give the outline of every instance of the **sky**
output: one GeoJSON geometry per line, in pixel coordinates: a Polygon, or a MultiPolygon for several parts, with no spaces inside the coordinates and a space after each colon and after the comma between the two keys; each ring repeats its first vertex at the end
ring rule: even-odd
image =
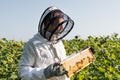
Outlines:
{"type": "Polygon", "coordinates": [[[41,16],[44,10],[50,6],[55,6],[60,9],[65,13],[72,19],[74,20],[75,24],[73,29],[72,30],[64,39],[73,39],[75,35],[76,36],[79,36],[84,39],[91,35],[92,36],[102,36],[111,35],[114,33],[118,33],[120,36],[120,0],[0,0],[0,39],[3,38],[5,38],[9,40],[13,39],[15,40],[26,41],[33,37],[38,31],[38,24],[41,16]]]}

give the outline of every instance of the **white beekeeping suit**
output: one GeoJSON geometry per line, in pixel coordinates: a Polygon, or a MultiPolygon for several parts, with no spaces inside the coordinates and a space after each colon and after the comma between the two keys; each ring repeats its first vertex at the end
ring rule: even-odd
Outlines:
{"type": "Polygon", "coordinates": [[[25,47],[24,47],[22,56],[21,56],[19,65],[18,70],[19,77],[23,80],[70,80],[65,74],[68,72],[64,69],[63,68],[61,64],[58,64],[66,58],[66,54],[63,43],[62,43],[61,39],[67,35],[72,29],[74,24],[73,20],[69,19],[71,18],[65,14],[60,10],[55,7],[52,6],[46,9],[41,17],[38,27],[38,33],[25,44],[25,47]]]}
{"type": "MultiPolygon", "coordinates": [[[[65,52],[64,47],[61,41],[60,41],[56,44],[51,45],[53,44],[51,42],[47,42],[39,33],[35,35],[33,39],[31,39],[28,43],[27,42],[23,51],[23,53],[21,57],[19,67],[19,72],[18,70],[20,77],[22,77],[23,80],[47,80],[45,77],[43,71],[48,65],[54,63],[54,62],[58,62],[59,60],[63,60],[66,56],[65,52]],[[55,49],[59,51],[56,51],[60,53],[56,53],[55,53],[53,46],[54,45],[54,47],[58,47],[55,49]],[[56,54],[59,56],[57,58],[56,54]],[[37,47],[34,47],[35,46],[37,47]]],[[[50,80],[69,80],[66,76],[65,74],[64,76],[58,77],[54,77],[50,79],[47,79],[50,80]]]]}

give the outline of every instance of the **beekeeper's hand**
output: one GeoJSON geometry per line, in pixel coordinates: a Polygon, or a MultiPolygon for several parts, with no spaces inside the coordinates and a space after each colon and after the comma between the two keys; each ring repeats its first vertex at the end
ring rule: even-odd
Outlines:
{"type": "Polygon", "coordinates": [[[63,67],[62,64],[58,63],[55,63],[48,66],[48,67],[44,69],[44,74],[46,78],[49,78],[57,76],[61,76],[68,73],[63,67]]]}

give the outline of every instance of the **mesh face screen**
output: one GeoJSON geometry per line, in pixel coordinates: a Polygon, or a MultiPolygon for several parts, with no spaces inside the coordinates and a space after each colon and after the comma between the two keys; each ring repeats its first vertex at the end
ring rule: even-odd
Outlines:
{"type": "Polygon", "coordinates": [[[49,40],[50,41],[56,41],[63,38],[64,37],[71,31],[74,25],[74,21],[69,18],[69,16],[68,16],[58,9],[54,9],[56,10],[53,10],[46,14],[45,11],[43,14],[40,21],[39,26],[39,31],[43,37],[49,40]]]}

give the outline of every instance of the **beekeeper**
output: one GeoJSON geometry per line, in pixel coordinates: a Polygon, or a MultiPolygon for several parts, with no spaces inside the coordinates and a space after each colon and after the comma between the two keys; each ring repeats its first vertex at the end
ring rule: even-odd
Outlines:
{"type": "Polygon", "coordinates": [[[29,40],[25,45],[23,51],[23,53],[21,57],[19,65],[18,70],[19,77],[23,80],[71,80],[65,75],[67,72],[60,63],[62,61],[66,58],[66,54],[63,43],[62,43],[61,39],[63,39],[72,29],[74,25],[74,23],[72,19],[62,11],[59,9],[53,6],[49,7],[43,12],[43,13],[40,19],[38,27],[38,33],[34,35],[34,37],[29,40]]]}

